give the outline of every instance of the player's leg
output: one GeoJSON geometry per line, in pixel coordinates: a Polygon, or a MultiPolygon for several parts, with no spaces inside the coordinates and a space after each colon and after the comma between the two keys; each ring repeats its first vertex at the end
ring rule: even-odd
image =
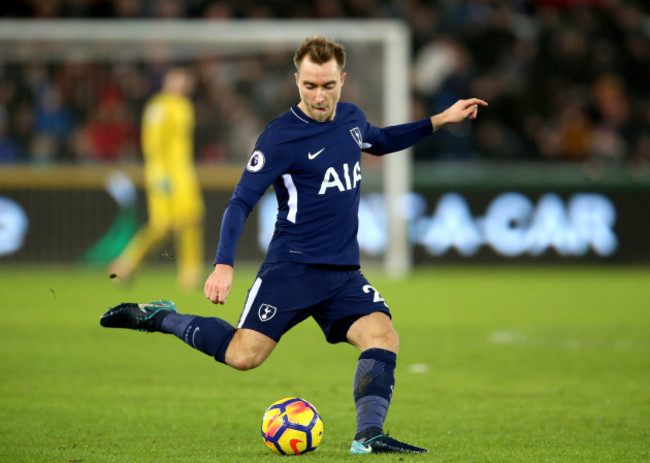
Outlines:
{"type": "Polygon", "coordinates": [[[399,337],[392,325],[391,318],[383,311],[381,312],[374,312],[359,318],[351,325],[347,333],[347,339],[349,343],[355,346],[362,352],[375,348],[387,350],[397,354],[399,349],[399,337]]]}
{"type": "Polygon", "coordinates": [[[172,226],[168,199],[164,196],[152,192],[147,195],[148,205],[148,221],[136,234],[130,241],[120,255],[109,264],[109,272],[125,280],[129,278],[148,253],[160,246],[168,236],[171,230],[172,226]]]}
{"type": "Polygon", "coordinates": [[[347,333],[347,338],[349,343],[358,347],[361,352],[356,369],[354,380],[353,392],[357,413],[357,428],[355,436],[356,441],[367,439],[383,433],[383,425],[389,409],[395,382],[394,377],[394,372],[399,344],[398,337],[387,314],[380,312],[375,312],[360,318],[353,323],[347,333]]]}
{"type": "Polygon", "coordinates": [[[145,304],[123,303],[107,311],[99,321],[102,326],[112,328],[127,328],[141,331],[158,332],[174,335],[192,347],[236,369],[245,370],[257,367],[267,358],[278,342],[265,335],[248,329],[236,329],[226,321],[215,317],[205,317],[178,313],[172,302],[163,300],[145,304]]]}
{"type": "Polygon", "coordinates": [[[361,350],[354,379],[353,393],[357,412],[357,429],[350,452],[355,454],[388,452],[405,453],[428,453],[426,449],[406,444],[384,434],[383,427],[392,398],[395,382],[394,374],[399,343],[398,336],[393,327],[389,316],[382,312],[375,312],[360,318],[353,323],[347,333],[348,341],[361,350]]]}
{"type": "Polygon", "coordinates": [[[109,266],[109,271],[124,279],[128,279],[136,268],[139,266],[147,254],[153,249],[158,248],[167,237],[169,232],[168,228],[161,227],[148,223],[139,230],[122,252],[109,266]]]}
{"type": "Polygon", "coordinates": [[[237,328],[219,318],[177,313],[173,303],[169,301],[160,301],[148,304],[123,303],[107,311],[100,320],[101,325],[107,327],[127,328],[144,331],[155,331],[172,334],[192,347],[213,357],[218,361],[243,370],[254,368],[266,359],[284,333],[293,326],[308,317],[311,312],[310,303],[318,292],[327,293],[327,288],[320,286],[320,280],[313,278],[309,280],[304,279],[305,266],[293,264],[266,264],[261,267],[254,284],[250,290],[242,313],[237,328]]]}
{"type": "Polygon", "coordinates": [[[226,351],[225,356],[225,363],[234,368],[240,370],[248,370],[259,366],[270,354],[278,342],[263,334],[253,330],[242,328],[237,330],[226,351]]]}
{"type": "Polygon", "coordinates": [[[383,427],[391,401],[395,382],[394,375],[397,354],[399,347],[399,338],[392,325],[389,310],[384,300],[360,272],[349,272],[348,280],[343,289],[337,292],[337,296],[328,302],[327,308],[315,316],[326,335],[329,342],[341,342],[346,341],[355,346],[361,351],[355,374],[353,386],[353,394],[357,411],[357,429],[350,453],[377,453],[381,452],[422,453],[427,450],[400,442],[384,434],[383,427]]]}
{"type": "Polygon", "coordinates": [[[182,184],[187,188],[178,188],[176,194],[171,198],[175,237],[176,259],[178,271],[178,284],[182,289],[191,290],[196,289],[202,277],[204,253],[204,206],[198,185],[191,187],[194,183],[192,178],[187,178],[182,184]]]}
{"type": "Polygon", "coordinates": [[[214,317],[203,317],[183,314],[171,313],[161,322],[161,332],[173,334],[192,347],[214,358],[218,361],[239,370],[248,370],[261,365],[271,353],[277,342],[264,334],[248,329],[237,329],[224,320],[214,317]]]}
{"type": "Polygon", "coordinates": [[[199,221],[192,221],[176,229],[175,240],[177,253],[178,283],[181,288],[187,290],[192,290],[196,288],[201,279],[202,274],[203,254],[203,224],[199,221]]]}

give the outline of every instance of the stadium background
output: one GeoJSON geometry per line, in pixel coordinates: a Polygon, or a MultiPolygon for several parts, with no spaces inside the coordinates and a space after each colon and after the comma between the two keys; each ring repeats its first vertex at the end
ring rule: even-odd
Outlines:
{"type": "MultiPolygon", "coordinates": [[[[211,305],[199,291],[186,293],[176,286],[172,260],[161,252],[127,285],[108,277],[104,263],[144,219],[138,127],[142,102],[156,87],[165,60],[153,53],[143,61],[136,45],[119,50],[93,45],[95,55],[82,60],[84,49],[45,40],[24,47],[6,36],[10,24],[43,25],[136,20],[158,25],[178,21],[220,26],[232,19],[388,19],[401,21],[411,33],[413,118],[437,110],[457,98],[476,93],[491,103],[476,121],[437,134],[414,150],[412,213],[415,268],[408,278],[394,279],[372,264],[364,272],[390,304],[401,342],[395,393],[386,428],[396,437],[431,448],[432,454],[398,458],[405,461],[513,463],[650,462],[650,301],[648,159],[649,114],[648,1],[355,0],[198,2],[190,0],[3,0],[0,11],[0,235],[0,462],[196,463],[272,461],[259,435],[260,418],[268,405],[282,397],[302,396],[316,405],[325,422],[324,442],[311,458],[324,463],[347,461],[356,416],[349,385],[358,358],[350,345],[326,346],[317,325],[309,320],[289,332],[264,365],[245,374],[219,366],[168,336],[102,328],[97,321],[106,308],[122,301],[173,300],[182,312],[221,317],[235,324],[257,265],[239,264],[227,306],[211,305]],[[477,241],[490,226],[512,224],[480,247],[477,241]],[[585,250],[576,237],[592,239],[585,250]],[[611,251],[611,226],[618,245],[611,251]]],[[[296,101],[288,53],[268,50],[236,59],[230,54],[192,62],[201,83],[196,99],[200,116],[196,151],[208,207],[206,273],[216,245],[220,216],[255,136],[266,120],[296,101]]],[[[380,124],[378,56],[354,43],[344,97],[362,105],[380,124]]],[[[376,260],[382,244],[382,164],[364,158],[364,257],[376,260]]],[[[238,255],[259,262],[258,232],[263,239],[269,224],[256,215],[248,224],[238,255]]],[[[396,457],[376,455],[373,460],[394,462],[396,457]]]]}
{"type": "MultiPolygon", "coordinates": [[[[3,21],[80,20],[200,21],[215,24],[246,19],[312,20],[389,19],[403,22],[411,32],[411,109],[412,119],[439,112],[456,99],[476,95],[491,103],[478,120],[441,131],[414,147],[414,193],[407,205],[416,264],[448,262],[650,262],[650,214],[648,190],[650,186],[650,7],[643,1],[536,0],[532,1],[411,1],[353,0],[234,2],[117,0],[113,1],[5,1],[2,7],[3,21]],[[574,201],[587,195],[592,201],[574,201]]],[[[231,190],[259,132],[267,122],[296,101],[289,50],[263,49],[255,53],[184,56],[165,49],[140,57],[98,51],[96,56],[36,44],[40,51],[27,51],[9,40],[0,43],[4,59],[0,68],[0,136],[1,260],[5,262],[85,262],[104,266],[146,216],[140,172],[139,121],[143,103],[158,87],[161,71],[173,61],[191,66],[200,81],[195,97],[197,116],[196,153],[209,212],[206,227],[206,263],[210,262],[218,239],[218,225],[231,190]],[[116,181],[107,189],[109,177],[116,181]]],[[[382,76],[376,65],[376,49],[351,46],[349,76],[343,98],[360,104],[374,123],[382,124],[379,98],[382,76]]],[[[381,200],[381,162],[366,157],[364,171],[364,234],[360,238],[366,260],[380,257],[386,246],[386,219],[381,200]]],[[[265,218],[257,211],[246,229],[239,255],[245,259],[260,259],[272,207],[265,218]]],[[[157,264],[170,263],[159,257],[157,264]]]]}

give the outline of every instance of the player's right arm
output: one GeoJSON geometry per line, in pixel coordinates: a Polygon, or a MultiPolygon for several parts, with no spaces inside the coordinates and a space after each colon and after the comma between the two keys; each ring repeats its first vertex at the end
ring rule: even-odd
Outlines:
{"type": "Polygon", "coordinates": [[[237,244],[247,218],[249,214],[261,195],[251,195],[244,199],[239,196],[237,191],[242,189],[238,185],[224,213],[221,226],[220,237],[214,269],[206,281],[204,291],[205,296],[212,302],[216,304],[225,304],[232,285],[234,260],[237,244]]]}
{"type": "Polygon", "coordinates": [[[233,279],[233,267],[226,264],[216,264],[212,273],[208,277],[205,284],[204,291],[205,296],[212,302],[216,304],[225,304],[231,288],[233,279]]]}
{"type": "Polygon", "coordinates": [[[250,212],[265,190],[258,194],[250,192],[244,197],[237,193],[243,188],[238,184],[224,213],[221,226],[220,237],[215,263],[215,268],[206,281],[204,292],[205,296],[212,302],[216,304],[225,304],[228,295],[232,284],[234,260],[237,244],[244,227],[245,222],[250,212]]]}
{"type": "Polygon", "coordinates": [[[244,227],[245,222],[249,214],[262,196],[274,181],[288,171],[291,164],[291,157],[284,155],[275,155],[273,148],[263,144],[257,145],[228,204],[224,213],[221,226],[219,243],[214,263],[215,268],[206,281],[204,293],[209,300],[216,304],[224,304],[230,291],[233,278],[233,270],[236,247],[244,227]],[[266,156],[262,149],[266,149],[266,156]]]}

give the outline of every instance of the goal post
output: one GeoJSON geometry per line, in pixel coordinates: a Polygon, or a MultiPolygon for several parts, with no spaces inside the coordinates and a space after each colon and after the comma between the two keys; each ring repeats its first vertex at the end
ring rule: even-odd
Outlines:
{"type": "MultiPolygon", "coordinates": [[[[346,80],[346,86],[373,95],[366,97],[368,102],[358,101],[355,94],[344,94],[342,99],[357,103],[367,112],[373,113],[373,105],[377,107],[377,123],[385,126],[409,122],[410,112],[409,74],[410,70],[410,31],[404,23],[391,20],[241,20],[233,21],[175,20],[1,20],[0,25],[0,55],[6,61],[49,61],[75,58],[99,60],[124,61],[142,59],[156,54],[162,46],[166,58],[179,60],[215,54],[227,56],[252,54],[275,49],[294,50],[306,36],[322,35],[336,40],[346,45],[350,58],[348,69],[353,78],[346,80]],[[382,58],[381,63],[375,63],[374,56],[364,57],[365,46],[379,47],[382,58]],[[379,92],[370,92],[366,86],[380,79],[382,85],[379,92]],[[357,84],[347,84],[352,80],[357,84]]],[[[404,199],[411,186],[411,154],[409,150],[383,157],[382,184],[387,216],[387,238],[383,262],[386,273],[395,277],[404,276],[410,271],[412,260],[408,236],[407,218],[402,212],[404,199]]]]}
{"type": "MultiPolygon", "coordinates": [[[[406,197],[411,188],[412,183],[411,172],[412,168],[411,149],[407,150],[384,157],[383,176],[383,189],[388,219],[386,226],[388,237],[384,258],[384,271],[389,275],[396,278],[403,277],[411,271],[412,259],[407,217],[404,212],[406,197]]],[[[385,34],[384,48],[385,46],[384,74],[386,78],[384,85],[383,99],[384,125],[395,125],[409,121],[411,104],[409,83],[410,63],[410,37],[404,29],[398,27],[385,34]]]]}

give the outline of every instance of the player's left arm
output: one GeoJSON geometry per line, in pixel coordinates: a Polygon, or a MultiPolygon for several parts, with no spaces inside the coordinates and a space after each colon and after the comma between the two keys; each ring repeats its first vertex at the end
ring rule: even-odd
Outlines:
{"type": "Polygon", "coordinates": [[[464,100],[459,100],[454,104],[441,113],[435,115],[430,118],[434,131],[446,125],[460,122],[466,119],[474,120],[477,116],[479,106],[488,106],[488,103],[483,100],[476,98],[471,98],[464,100]]]}
{"type": "Polygon", "coordinates": [[[371,146],[363,150],[374,155],[382,155],[408,148],[426,136],[445,125],[460,122],[466,119],[476,119],[479,106],[488,106],[485,101],[475,98],[460,100],[441,113],[415,122],[380,128],[367,123],[363,142],[371,146]]]}

